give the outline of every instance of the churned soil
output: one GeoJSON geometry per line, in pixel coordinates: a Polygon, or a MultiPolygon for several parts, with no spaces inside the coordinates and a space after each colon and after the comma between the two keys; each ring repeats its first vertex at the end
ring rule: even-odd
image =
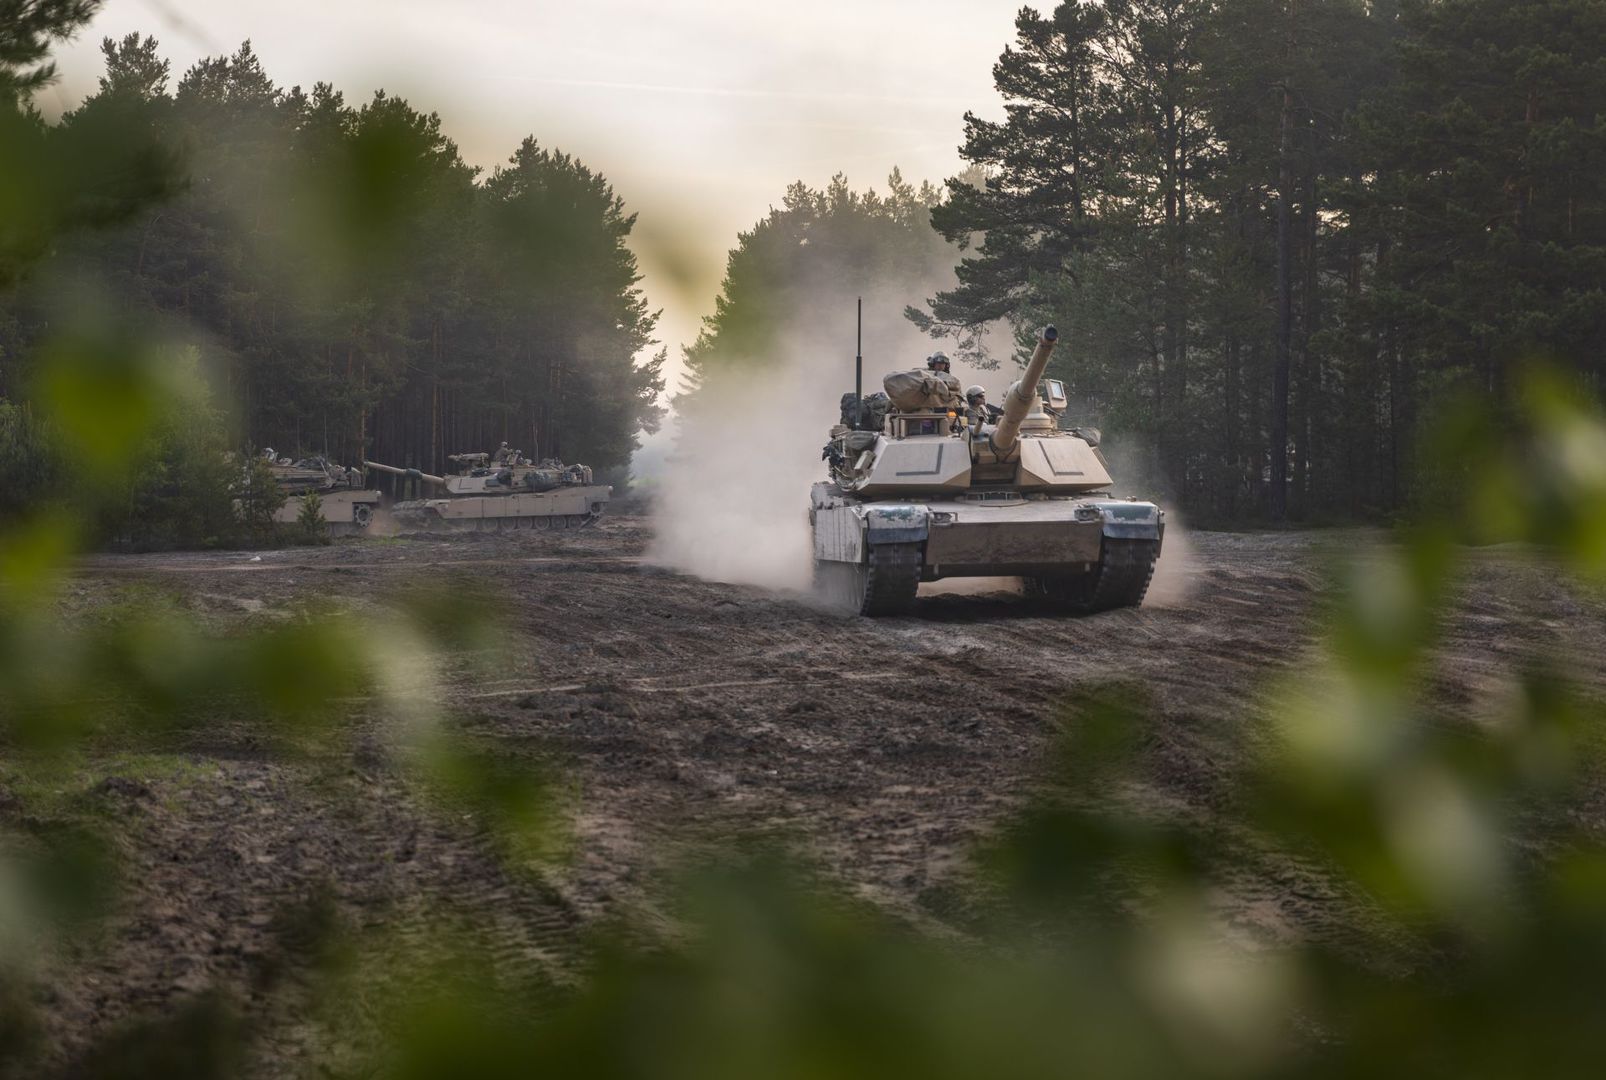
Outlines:
{"type": "MultiPolygon", "coordinates": [[[[1058,617],[1003,589],[922,595],[915,616],[871,621],[832,611],[809,598],[683,576],[648,563],[649,520],[616,516],[579,531],[398,536],[271,552],[103,556],[86,560],[69,590],[63,617],[84,617],[107,597],[160,591],[219,629],[281,620],[313,601],[381,619],[421,581],[495,598],[503,648],[494,666],[446,662],[439,677],[451,735],[560,777],[568,810],[568,857],[543,867],[512,866],[474,817],[419,796],[387,747],[387,717],[354,700],[350,752],[340,759],[286,757],[227,730],[196,735],[154,760],[106,757],[77,779],[82,797],[111,808],[125,893],[97,940],[56,965],[41,995],[50,1060],[62,1063],[126,1019],[170,1010],[209,987],[261,1008],[263,1073],[295,1073],[314,1052],[296,1012],[308,1005],[263,970],[283,961],[289,914],[324,896],[348,924],[405,936],[440,914],[491,936],[508,963],[542,966],[558,981],[571,977],[585,929],[615,916],[656,919],[653,882],[665,868],[734,834],[770,836],[796,848],[848,891],[920,926],[960,934],[947,915],[969,851],[1043,780],[1057,729],[1085,696],[1113,681],[1144,697],[1155,724],[1144,750],[1144,789],[1171,811],[1212,814],[1241,762],[1244,729],[1265,723],[1259,696],[1280,673],[1298,670],[1314,649],[1336,557],[1378,539],[1363,533],[1198,533],[1170,538],[1151,604],[1090,617],[1058,617]]],[[[1606,627],[1601,605],[1573,594],[1552,573],[1511,551],[1475,554],[1433,678],[1435,695],[1468,718],[1518,664],[1536,654],[1570,659],[1583,680],[1605,683],[1606,627]]],[[[1321,889],[1291,880],[1246,884],[1234,916],[1251,939],[1298,933],[1320,919],[1321,889]]],[[[33,811],[11,796],[0,800],[4,831],[27,831],[33,811]]]]}

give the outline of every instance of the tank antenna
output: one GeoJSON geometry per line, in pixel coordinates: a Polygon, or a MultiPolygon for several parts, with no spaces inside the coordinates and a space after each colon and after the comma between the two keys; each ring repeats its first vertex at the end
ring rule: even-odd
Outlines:
{"type": "Polygon", "coordinates": [[[862,295],[857,301],[856,349],[855,368],[855,397],[862,400],[862,295]]]}

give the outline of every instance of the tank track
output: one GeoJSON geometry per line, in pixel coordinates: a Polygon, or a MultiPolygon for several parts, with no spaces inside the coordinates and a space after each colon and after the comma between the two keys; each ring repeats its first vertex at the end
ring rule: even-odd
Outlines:
{"type": "Polygon", "coordinates": [[[877,616],[907,614],[913,607],[919,583],[923,559],[921,545],[917,543],[871,545],[865,583],[859,608],[860,615],[877,616]]]}
{"type": "Polygon", "coordinates": [[[1147,591],[1159,553],[1159,541],[1104,538],[1100,561],[1090,573],[1065,577],[1044,577],[1028,579],[1028,589],[1032,594],[1066,610],[1077,613],[1093,613],[1140,605],[1147,591]]]}
{"type": "Polygon", "coordinates": [[[815,566],[815,590],[832,604],[871,617],[907,614],[912,610],[919,582],[923,559],[920,544],[881,544],[871,546],[868,563],[860,564],[817,560],[815,566]]]}

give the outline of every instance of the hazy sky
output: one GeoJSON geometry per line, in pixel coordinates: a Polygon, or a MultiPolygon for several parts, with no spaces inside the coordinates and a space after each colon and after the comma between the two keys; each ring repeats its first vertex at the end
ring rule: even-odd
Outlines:
{"type": "Polygon", "coordinates": [[[62,77],[45,102],[68,107],[92,90],[100,70],[99,40],[137,30],[159,37],[176,79],[201,56],[229,52],[249,37],[270,75],[283,86],[331,81],[356,105],[380,87],[440,116],[468,162],[488,168],[505,159],[525,134],[572,154],[606,175],[631,210],[639,212],[636,242],[650,302],[665,311],[659,335],[675,357],[709,309],[735,235],[761,218],[793,179],[818,186],[839,170],[857,187],[881,187],[894,164],[911,180],[940,180],[956,171],[964,111],[1000,115],[990,67],[1008,40],[1021,0],[824,0],[780,4],[718,0],[567,0],[461,0],[452,4],[405,0],[110,0],[89,30],[57,53],[62,77]]]}

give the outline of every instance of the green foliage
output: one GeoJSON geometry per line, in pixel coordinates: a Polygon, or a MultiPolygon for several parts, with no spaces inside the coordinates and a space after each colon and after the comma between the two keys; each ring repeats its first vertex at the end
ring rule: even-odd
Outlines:
{"type": "Polygon", "coordinates": [[[174,348],[125,329],[122,348],[117,348],[117,328],[105,328],[93,335],[56,341],[46,351],[45,394],[74,445],[71,497],[90,510],[98,534],[117,543],[143,548],[214,546],[267,535],[272,532],[272,514],[283,504],[283,496],[263,462],[252,459],[242,478],[223,415],[214,407],[194,350],[174,348]]]}
{"type": "MultiPolygon", "coordinates": [[[[204,990],[86,1046],[67,1071],[84,1076],[231,1076],[247,1068],[262,1017],[284,996],[327,995],[319,1047],[358,1059],[312,1070],[386,1076],[887,1076],[1592,1076],[1600,1070],[1599,973],[1606,964],[1606,855],[1587,800],[1601,775],[1600,702],[1535,660],[1475,724],[1437,713],[1424,693],[1468,541],[1524,542],[1583,587],[1606,584],[1606,429],[1586,381],[1574,373],[1528,378],[1500,409],[1481,396],[1441,408],[1433,449],[1442,497],[1431,523],[1356,561],[1315,653],[1246,707],[1238,775],[1209,815],[1141,798],[1151,733],[1141,692],[1125,686],[1078,694],[1040,791],[983,849],[962,896],[967,936],[942,938],[845,897],[774,858],[733,853],[680,886],[668,931],[657,919],[606,939],[575,983],[557,988],[501,975],[502,955],[445,930],[401,943],[346,928],[326,895],[285,916],[247,1004],[204,990]],[[1292,888],[1325,901],[1328,924],[1286,943],[1243,948],[1222,914],[1222,896],[1292,888]],[[373,1020],[384,1038],[355,1038],[373,1020]]],[[[482,596],[424,594],[398,617],[370,624],[324,614],[222,638],[147,595],[95,621],[61,618],[73,557],[96,521],[179,520],[203,529],[218,505],[172,502],[242,474],[224,455],[194,357],[132,327],[77,314],[36,358],[37,415],[0,413],[26,446],[48,441],[83,474],[77,501],[6,522],[0,536],[0,739],[7,779],[22,773],[40,787],[87,750],[141,748],[177,726],[241,722],[262,752],[321,754],[348,741],[354,700],[396,726],[415,778],[490,831],[513,868],[552,856],[557,783],[472,750],[436,714],[437,656],[484,654],[496,635],[471,617],[482,596]]],[[[0,864],[0,1067],[22,1076],[39,1073],[36,962],[112,910],[117,849],[84,822],[8,830],[0,864]]],[[[795,258],[757,259],[769,241],[752,241],[753,265],[779,267],[780,286],[734,271],[703,356],[716,372],[721,342],[759,338],[772,297],[787,299],[795,258]]],[[[524,204],[603,199],[595,179],[531,149],[501,183],[511,216],[524,204]]],[[[200,69],[192,85],[222,81],[229,101],[268,109],[272,97],[246,57],[200,69]]],[[[255,463],[229,499],[264,489],[255,463]]],[[[822,208],[799,204],[802,221],[822,222],[822,208]]]]}
{"type": "Polygon", "coordinates": [[[1507,367],[1537,355],[1562,360],[1598,385],[1606,370],[1600,355],[1606,324],[1601,267],[1606,264],[1606,71],[1601,64],[1606,28],[1597,5],[1573,0],[1533,0],[1519,5],[1486,0],[1427,3],[1402,4],[1399,71],[1392,93],[1375,101],[1357,125],[1365,151],[1378,170],[1377,180],[1360,191],[1361,206],[1392,247],[1378,277],[1379,306],[1400,334],[1400,346],[1432,368],[1465,371],[1487,388],[1501,385],[1507,367]]]}
{"type": "Polygon", "coordinates": [[[35,398],[53,419],[47,428],[25,407],[0,405],[0,440],[13,517],[54,505],[76,510],[95,539],[141,548],[195,547],[254,541],[273,534],[272,516],[284,499],[265,463],[252,460],[242,476],[225,417],[214,405],[195,350],[171,345],[137,325],[84,320],[74,330],[56,335],[41,348],[35,398]]]}
{"type": "MultiPolygon", "coordinates": [[[[247,456],[246,464],[240,473],[232,476],[228,490],[233,498],[239,516],[249,533],[261,536],[271,533],[274,527],[274,516],[283,505],[286,497],[266,461],[255,454],[247,456]]],[[[229,463],[227,467],[233,469],[233,464],[229,463]]],[[[320,513],[315,520],[321,520],[320,513]]]]}
{"type": "Polygon", "coordinates": [[[54,127],[22,114],[13,119],[15,154],[49,166],[0,176],[0,283],[40,260],[28,288],[0,302],[0,351],[22,361],[0,375],[0,393],[23,396],[22,378],[46,335],[53,299],[74,282],[93,281],[123,308],[167,320],[166,332],[197,348],[239,406],[238,439],[298,451],[313,447],[346,464],[372,458],[441,471],[448,453],[509,441],[533,455],[582,459],[600,469],[625,465],[640,432],[658,424],[662,358],[634,361],[648,347],[656,318],[642,300],[634,257],[626,245],[634,220],[603,179],[572,158],[525,141],[506,166],[480,184],[434,116],[382,91],[357,108],[323,82],[308,92],[277,87],[248,43],[231,55],[201,60],[168,89],[169,69],[152,38],[133,35],[103,44],[107,67],[98,92],[54,127]],[[99,167],[78,159],[79,149],[102,155],[99,167]],[[118,227],[63,235],[80,224],[118,227]]]}
{"type": "Polygon", "coordinates": [[[53,82],[56,68],[47,59],[51,44],[69,37],[91,19],[100,5],[99,0],[0,0],[0,111],[19,103],[29,93],[53,82]]]}
{"type": "MultiPolygon", "coordinates": [[[[888,194],[853,192],[844,176],[836,175],[824,190],[815,191],[800,182],[789,186],[780,206],[743,235],[729,256],[726,273],[713,314],[705,318],[699,337],[685,352],[687,376],[676,404],[681,413],[694,407],[697,391],[728,376],[773,371],[781,356],[812,349],[829,338],[824,329],[847,326],[857,297],[863,296],[871,313],[918,291],[947,272],[952,249],[931,233],[928,222],[939,193],[927,183],[915,188],[895,170],[888,180],[888,194]]],[[[866,354],[879,355],[872,339],[866,354]]],[[[866,331],[875,336],[879,329],[871,322],[866,331]]]]}
{"type": "Polygon", "coordinates": [[[29,406],[13,404],[0,397],[0,521],[8,521],[60,498],[64,472],[52,442],[50,430],[35,417],[29,406]]]}
{"type": "Polygon", "coordinates": [[[1606,35],[1593,0],[1292,3],[1288,0],[1125,0],[1100,5],[1061,3],[1047,16],[1025,9],[993,75],[1007,113],[1001,122],[967,116],[964,156],[986,181],[954,180],[933,221],[953,241],[973,244],[953,289],[939,292],[915,321],[935,333],[969,333],[1000,317],[1026,329],[1054,320],[1066,334],[1058,362],[1081,407],[1114,433],[1110,444],[1153,454],[1160,468],[1149,481],[1198,516],[1374,517],[1424,511],[1435,496],[1419,486],[1430,470],[1418,443],[1445,393],[1461,387],[1499,400],[1527,360],[1550,356],[1599,387],[1605,330],[1599,270],[1606,233],[1602,124],[1606,94],[1599,61],[1606,35]]]}
{"type": "Polygon", "coordinates": [[[297,514],[297,526],[308,539],[321,540],[327,536],[327,523],[323,514],[321,497],[315,492],[309,492],[301,497],[301,504],[297,514]]]}

